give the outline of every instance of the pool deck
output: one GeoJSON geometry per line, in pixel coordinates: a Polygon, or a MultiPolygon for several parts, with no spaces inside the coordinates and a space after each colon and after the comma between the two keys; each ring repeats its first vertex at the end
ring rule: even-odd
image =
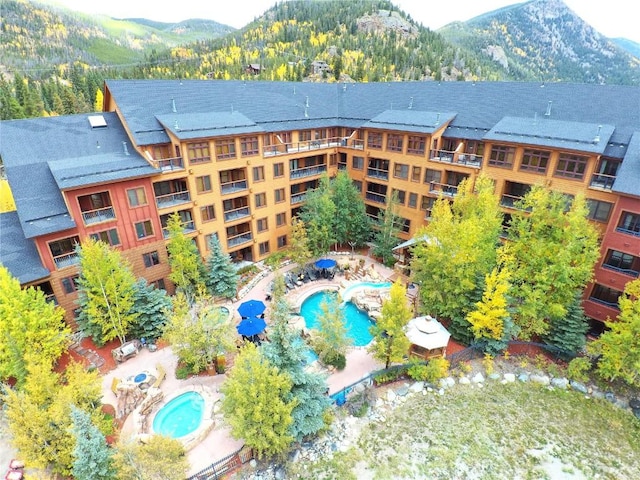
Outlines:
{"type": "MultiPolygon", "coordinates": [[[[143,371],[153,371],[159,363],[166,372],[166,376],[160,387],[166,397],[177,391],[194,385],[211,389],[213,401],[220,399],[219,387],[226,377],[225,375],[202,375],[182,380],[176,379],[175,374],[177,359],[169,346],[153,352],[143,349],[134,357],[121,364],[102,378],[103,402],[116,406],[117,400],[111,389],[113,378],[123,379],[137,374],[143,371]]],[[[188,475],[193,475],[218,460],[238,450],[243,444],[242,440],[235,439],[231,436],[229,428],[224,425],[215,425],[204,439],[187,452],[190,465],[188,475]]],[[[327,380],[330,395],[351,384],[367,376],[371,372],[384,367],[366,351],[366,347],[351,347],[347,355],[346,369],[329,374],[327,380]]],[[[344,277],[336,276],[333,280],[321,279],[301,285],[288,294],[288,298],[294,306],[314,292],[330,288],[335,288],[345,281],[344,277]]],[[[247,295],[237,301],[226,304],[233,314],[234,321],[238,321],[237,308],[242,302],[252,299],[265,300],[269,284],[275,275],[271,273],[256,284],[247,295]]],[[[374,262],[376,271],[385,281],[392,278],[394,274],[392,270],[380,265],[367,256],[355,255],[356,261],[364,257],[366,264],[365,269],[374,262]]],[[[129,415],[123,425],[121,434],[124,439],[135,434],[133,415],[129,415]]],[[[341,264],[345,263],[351,256],[332,256],[341,264]]],[[[278,271],[283,273],[294,268],[296,265],[288,265],[278,271]]],[[[269,311],[267,307],[266,319],[269,323],[269,311]]]]}

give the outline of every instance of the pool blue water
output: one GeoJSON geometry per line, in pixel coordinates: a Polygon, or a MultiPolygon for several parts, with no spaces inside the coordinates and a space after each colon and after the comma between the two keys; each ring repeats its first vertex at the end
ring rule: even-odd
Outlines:
{"type": "Polygon", "coordinates": [[[346,299],[350,299],[353,291],[358,290],[365,288],[368,289],[389,288],[392,284],[388,282],[379,283],[371,282],[360,282],[349,286],[342,292],[342,296],[346,299]]]}
{"type": "Polygon", "coordinates": [[[189,434],[198,429],[203,419],[204,405],[204,398],[198,392],[187,392],[177,397],[170,401],[158,411],[153,421],[153,430],[155,433],[174,438],[179,438],[189,434]]]}
{"type": "MultiPolygon", "coordinates": [[[[372,339],[369,329],[372,325],[371,320],[367,314],[359,309],[351,302],[345,302],[341,307],[344,312],[345,322],[348,334],[353,340],[354,346],[364,346],[369,344],[372,339]]],[[[304,318],[307,328],[319,328],[319,321],[318,316],[321,312],[320,304],[333,293],[324,291],[316,293],[305,299],[301,306],[300,315],[304,318]]]]}

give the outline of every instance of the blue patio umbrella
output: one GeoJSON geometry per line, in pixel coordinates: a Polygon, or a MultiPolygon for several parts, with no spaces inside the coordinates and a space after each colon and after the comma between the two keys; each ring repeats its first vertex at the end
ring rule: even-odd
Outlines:
{"type": "Polygon", "coordinates": [[[261,301],[257,300],[249,300],[242,303],[238,308],[238,313],[243,317],[256,317],[260,315],[264,312],[266,308],[265,304],[261,301]]]}
{"type": "Polygon", "coordinates": [[[322,258],[324,259],[320,259],[315,262],[315,266],[320,269],[327,269],[335,267],[337,264],[336,260],[331,259],[327,258],[322,258]]]}
{"type": "Polygon", "coordinates": [[[248,318],[243,319],[236,327],[239,334],[247,337],[251,337],[260,333],[264,331],[266,327],[266,323],[264,319],[253,316],[248,318]]]}

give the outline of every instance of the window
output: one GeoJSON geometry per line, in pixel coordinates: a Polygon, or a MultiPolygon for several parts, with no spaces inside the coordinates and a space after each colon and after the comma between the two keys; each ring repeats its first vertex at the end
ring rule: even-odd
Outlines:
{"type": "Polygon", "coordinates": [[[421,167],[417,166],[413,166],[415,167],[412,167],[412,172],[411,181],[416,182],[420,182],[421,176],[421,171],[422,171],[421,167]]]}
{"type": "Polygon", "coordinates": [[[547,168],[548,163],[550,156],[550,152],[546,151],[525,149],[522,160],[520,168],[521,171],[530,171],[538,173],[545,173],[547,168]]]}
{"type": "Polygon", "coordinates": [[[152,224],[150,220],[145,221],[134,224],[136,233],[138,239],[141,239],[153,236],[153,231],[152,224]]]}
{"type": "Polygon", "coordinates": [[[405,164],[395,163],[394,164],[394,177],[397,178],[405,180],[409,179],[408,178],[409,170],[409,166],[405,164]]]}
{"type": "Polygon", "coordinates": [[[403,148],[403,136],[398,134],[387,134],[387,150],[389,151],[402,152],[403,148]]]}
{"type": "Polygon", "coordinates": [[[89,234],[90,238],[95,239],[93,240],[101,241],[109,245],[114,246],[120,245],[120,242],[117,230],[116,228],[103,231],[89,234]]]}
{"type": "Polygon", "coordinates": [[[283,177],[284,175],[284,164],[282,163],[275,163],[273,166],[273,174],[274,178],[283,177]]]}
{"type": "Polygon", "coordinates": [[[284,201],[285,201],[285,192],[284,188],[279,188],[281,189],[276,189],[274,192],[275,199],[275,203],[280,203],[284,201]]]}
{"type": "Polygon", "coordinates": [[[166,290],[166,288],[164,279],[161,278],[154,281],[150,282],[150,284],[154,285],[157,289],[166,290]]]}
{"type": "Polygon", "coordinates": [[[209,251],[211,242],[214,237],[217,239],[219,238],[217,232],[210,234],[206,234],[204,237],[205,244],[205,248],[209,251]]]}
{"type": "Polygon", "coordinates": [[[245,157],[246,156],[250,156],[259,154],[259,144],[257,136],[251,136],[249,137],[241,137],[240,141],[241,147],[241,156],[245,157]]]}
{"type": "Polygon", "coordinates": [[[410,193],[409,196],[408,207],[413,208],[417,208],[417,201],[418,197],[417,193],[410,193]]]}
{"type": "Polygon", "coordinates": [[[200,176],[195,178],[197,192],[200,193],[208,192],[212,190],[211,179],[209,175],[204,175],[206,176],[200,176]]]}
{"type": "Polygon", "coordinates": [[[356,180],[352,180],[353,184],[359,192],[362,192],[363,188],[363,184],[362,181],[356,180]]]}
{"type": "Polygon", "coordinates": [[[602,266],[637,278],[640,271],[640,258],[633,255],[615,250],[608,250],[606,258],[602,266]]]}
{"type": "Polygon", "coordinates": [[[614,308],[618,309],[618,300],[622,292],[599,284],[595,284],[590,297],[588,298],[591,300],[608,306],[614,308]]]}
{"type": "Polygon", "coordinates": [[[146,193],[143,187],[131,189],[127,189],[127,195],[130,207],[135,207],[145,205],[147,204],[146,193]]]}
{"type": "Polygon", "coordinates": [[[266,207],[266,194],[264,193],[260,193],[255,195],[255,204],[256,208],[266,207]]]}
{"type": "Polygon", "coordinates": [[[215,220],[215,210],[214,205],[208,205],[200,208],[200,211],[202,222],[207,222],[215,220]]]}
{"type": "Polygon", "coordinates": [[[396,194],[398,202],[400,205],[404,205],[406,200],[406,192],[403,190],[392,189],[392,194],[396,194]]]}
{"type": "Polygon", "coordinates": [[[146,268],[149,268],[153,266],[158,265],[160,264],[160,260],[159,256],[158,251],[154,251],[146,253],[142,254],[144,264],[146,268]]]}
{"type": "Polygon", "coordinates": [[[616,230],[625,233],[637,236],[640,236],[640,214],[636,214],[628,212],[623,212],[620,221],[616,230]]]}
{"type": "Polygon", "coordinates": [[[401,232],[405,233],[409,233],[410,229],[411,222],[409,219],[403,218],[399,218],[397,224],[397,225],[401,232]]]}
{"type": "Polygon", "coordinates": [[[267,218],[262,218],[257,220],[257,231],[260,232],[266,231],[268,228],[268,222],[267,218]]]}
{"type": "Polygon", "coordinates": [[[489,161],[489,165],[507,168],[512,168],[514,160],[515,154],[515,147],[501,146],[497,145],[492,148],[490,157],[489,161]]]}
{"type": "Polygon", "coordinates": [[[311,139],[311,130],[302,130],[300,131],[299,132],[299,141],[301,142],[310,141],[311,139]]]}
{"type": "Polygon", "coordinates": [[[382,134],[378,132],[368,132],[367,140],[367,144],[368,148],[381,149],[382,147],[382,134]]]}
{"type": "Polygon", "coordinates": [[[583,178],[586,168],[588,158],[583,156],[566,154],[561,154],[559,158],[557,167],[555,173],[556,176],[560,176],[568,178],[579,179],[583,178]]]}
{"type": "Polygon", "coordinates": [[[424,155],[425,149],[426,138],[422,136],[412,136],[410,135],[408,139],[408,144],[407,153],[411,154],[415,154],[424,155]]]}
{"type": "Polygon", "coordinates": [[[223,139],[219,139],[215,141],[216,158],[219,160],[231,158],[236,158],[236,153],[235,140],[232,138],[227,138],[223,139]]]}
{"type": "Polygon", "coordinates": [[[266,241],[259,244],[259,255],[262,256],[268,254],[270,251],[270,245],[269,241],[266,241]]]}
{"type": "Polygon", "coordinates": [[[276,226],[282,226],[286,224],[286,213],[280,213],[276,214],[276,226]]]}
{"type": "Polygon", "coordinates": [[[589,210],[588,217],[589,219],[601,222],[607,222],[609,218],[613,205],[612,203],[591,199],[586,200],[589,210]]]}
{"type": "Polygon", "coordinates": [[[259,166],[257,167],[253,167],[253,181],[256,182],[264,181],[265,179],[264,172],[264,168],[263,166],[259,166]]]}
{"type": "Polygon", "coordinates": [[[211,159],[209,151],[209,144],[206,142],[199,143],[191,143],[187,145],[187,150],[189,162],[191,164],[195,164],[209,162],[211,159]]]}
{"type": "Polygon", "coordinates": [[[277,245],[279,249],[287,246],[287,236],[285,235],[281,236],[280,235],[277,239],[277,245]]]}
{"type": "Polygon", "coordinates": [[[426,169],[425,172],[424,183],[426,184],[430,184],[431,182],[440,183],[441,181],[441,172],[437,170],[430,169],[426,169]]]}
{"type": "Polygon", "coordinates": [[[364,167],[364,157],[354,156],[352,160],[352,165],[353,169],[362,170],[364,167]]]}
{"type": "Polygon", "coordinates": [[[74,275],[66,278],[62,278],[61,281],[62,288],[65,294],[70,294],[76,292],[78,289],[78,285],[79,275],[74,275]]]}
{"type": "MultiPolygon", "coordinates": [[[[50,241],[49,246],[52,255],[55,261],[59,257],[68,259],[77,258],[76,247],[80,243],[78,236],[71,237],[51,242],[50,241]]],[[[57,260],[56,265],[60,267],[57,260]]],[[[73,262],[68,264],[70,265],[76,263],[73,262]]],[[[62,266],[68,266],[67,264],[62,266]]]]}
{"type": "Polygon", "coordinates": [[[431,215],[431,211],[435,203],[436,199],[432,197],[422,196],[421,201],[420,209],[425,211],[426,212],[425,217],[430,219],[431,215]]]}

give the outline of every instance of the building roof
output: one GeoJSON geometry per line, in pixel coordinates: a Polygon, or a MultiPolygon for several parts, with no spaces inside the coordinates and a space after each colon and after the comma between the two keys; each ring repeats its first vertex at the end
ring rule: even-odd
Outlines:
{"type": "Polygon", "coordinates": [[[263,132],[263,128],[239,112],[210,112],[190,114],[180,114],[176,113],[160,115],[156,117],[161,124],[175,136],[181,140],[188,140],[190,139],[224,135],[234,135],[263,132]]]}
{"type": "Polygon", "coordinates": [[[386,110],[362,125],[366,128],[395,129],[411,132],[431,134],[450,122],[455,118],[456,113],[452,112],[446,112],[442,113],[438,112],[421,111],[410,109],[402,110],[386,110]]]}
{"type": "Polygon", "coordinates": [[[76,227],[64,201],[62,190],[152,175],[158,172],[133,148],[126,145],[130,141],[116,113],[103,113],[15,120],[2,122],[2,135],[0,139],[0,151],[25,237],[30,238],[76,227]]]}
{"type": "Polygon", "coordinates": [[[0,213],[0,256],[1,262],[18,281],[22,284],[30,283],[47,277],[50,272],[43,265],[34,243],[32,240],[26,239],[22,230],[17,212],[0,213]]]}
{"type": "Polygon", "coordinates": [[[626,151],[626,155],[617,172],[616,178],[613,185],[612,190],[617,193],[631,195],[640,197],[640,131],[634,134],[626,151]]]}

